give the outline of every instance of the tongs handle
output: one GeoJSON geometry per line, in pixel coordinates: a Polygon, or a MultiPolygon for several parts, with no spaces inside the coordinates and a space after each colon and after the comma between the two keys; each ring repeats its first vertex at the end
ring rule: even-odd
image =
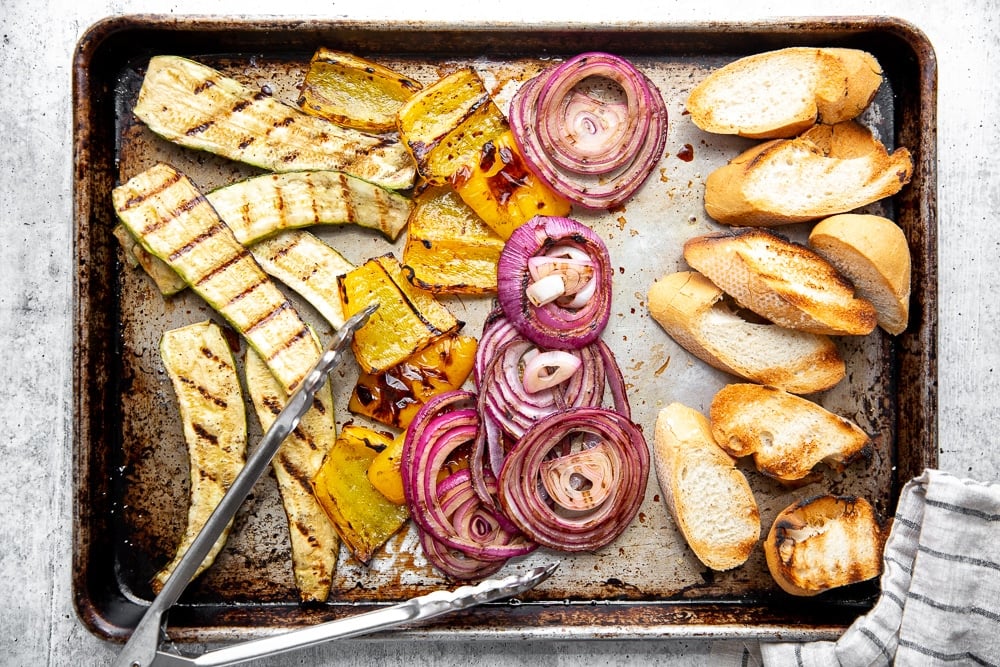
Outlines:
{"type": "Polygon", "coordinates": [[[559,565],[554,563],[547,566],[537,567],[523,574],[510,576],[502,579],[486,580],[474,586],[464,586],[452,591],[437,591],[384,608],[290,631],[282,634],[248,641],[208,652],[196,657],[188,657],[162,651],[157,653],[153,667],[222,667],[312,646],[336,639],[344,639],[393,628],[405,624],[432,618],[455,611],[513,596],[532,588],[548,578],[559,565]]]}
{"type": "Polygon", "coordinates": [[[267,469],[283,441],[294,429],[313,403],[317,391],[326,382],[328,374],[339,364],[354,332],[363,325],[378,306],[374,304],[350,317],[339,330],[314,367],[292,394],[286,405],[254,451],[248,458],[243,468],[204,525],[141,619],[115,662],[113,667],[149,667],[153,664],[160,640],[164,612],[176,602],[215,543],[259,479],[267,469]]]}

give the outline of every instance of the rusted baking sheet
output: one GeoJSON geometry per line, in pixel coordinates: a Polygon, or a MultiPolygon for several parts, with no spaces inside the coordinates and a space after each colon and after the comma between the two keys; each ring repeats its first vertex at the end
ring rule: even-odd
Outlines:
{"type": "MultiPolygon", "coordinates": [[[[936,461],[936,67],[932,47],[917,29],[891,18],[844,18],[747,24],[473,25],[125,17],[104,21],[86,32],[74,61],[76,283],[75,287],[74,596],[82,622],[98,636],[122,641],[152,596],[149,578],[171,554],[186,517],[187,460],[175,402],[155,345],[164,330],[212,316],[207,307],[188,293],[164,299],[141,272],[126,268],[114,237],[110,192],[115,185],[157,160],[170,161],[207,189],[253,174],[245,166],[167,145],[136,121],[130,112],[149,56],[166,53],[193,57],[292,102],[310,56],[319,45],[344,50],[381,61],[427,83],[463,64],[476,66],[502,105],[523,79],[547,61],[597,49],[631,58],[660,87],[670,115],[669,138],[661,164],[636,197],[608,215],[578,215],[606,239],[615,265],[615,309],[605,339],[616,352],[630,390],[635,419],[650,437],[657,410],[675,399],[701,409],[728,378],[686,355],[648,316],[644,299],[652,280],[681,266],[682,240],[715,227],[703,208],[703,182],[708,173],[748,145],[748,140],[711,136],[697,130],[682,111],[688,91],[711,69],[746,54],[793,45],[856,46],[877,55],[887,80],[864,119],[889,146],[906,146],[915,154],[915,178],[898,196],[868,209],[895,218],[908,235],[913,255],[913,295],[910,327],[896,339],[880,333],[840,342],[850,368],[847,380],[821,397],[821,403],[857,421],[875,438],[875,456],[801,489],[784,489],[748,469],[766,529],[780,509],[803,495],[825,491],[865,495],[890,517],[902,483],[936,461]]],[[[597,553],[568,556],[542,551],[505,567],[512,572],[559,558],[558,574],[515,604],[496,604],[392,635],[444,638],[577,638],[673,636],[831,638],[872,605],[878,586],[872,582],[809,599],[791,599],[772,584],[760,550],[744,566],[723,574],[705,571],[678,537],[652,474],[641,514],[619,541],[597,553]]],[[[365,569],[342,553],[332,595],[327,604],[300,606],[292,580],[286,526],[273,478],[264,478],[238,516],[228,545],[212,568],[192,585],[169,617],[170,636],[179,641],[247,638],[346,615],[450,585],[427,566],[409,531],[400,535],[365,569]]],[[[320,233],[353,261],[401,248],[361,229],[323,229],[320,233]]],[[[487,301],[466,298],[453,303],[470,333],[477,335],[487,301]]],[[[349,364],[338,375],[340,424],[349,419],[344,396],[358,370],[349,364]]],[[[324,338],[330,333],[307,307],[302,309],[324,338]]]]}

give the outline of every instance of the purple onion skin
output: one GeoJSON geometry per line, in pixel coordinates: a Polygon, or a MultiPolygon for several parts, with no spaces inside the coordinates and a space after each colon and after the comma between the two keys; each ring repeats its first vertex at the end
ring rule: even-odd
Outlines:
{"type": "Polygon", "coordinates": [[[542,348],[568,350],[582,347],[599,339],[609,320],[611,309],[611,281],[613,272],[607,248],[602,239],[588,227],[572,219],[552,216],[536,216],[514,231],[506,244],[498,262],[498,299],[505,315],[521,335],[542,348]],[[584,250],[593,260],[599,287],[593,301],[578,311],[568,311],[553,303],[538,308],[531,304],[525,292],[531,280],[526,261],[532,256],[542,254],[554,245],[571,243],[584,250]]]}

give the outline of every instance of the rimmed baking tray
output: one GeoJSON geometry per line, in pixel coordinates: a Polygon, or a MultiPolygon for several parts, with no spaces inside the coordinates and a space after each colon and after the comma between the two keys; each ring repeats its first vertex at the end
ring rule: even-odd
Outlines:
{"type": "MultiPolygon", "coordinates": [[[[910,327],[897,338],[880,333],[839,341],[849,367],[848,379],[816,400],[866,427],[876,443],[873,457],[797,490],[780,487],[748,469],[766,529],[780,508],[805,495],[824,491],[865,495],[890,517],[903,482],[936,463],[936,65],[932,47],[916,27],[886,16],[795,19],[759,23],[453,24],[131,16],[105,20],[86,31],[75,52],[73,97],[75,179],[74,502],[73,588],[78,615],[89,630],[104,638],[123,641],[151,598],[149,579],[172,552],[186,514],[186,457],[171,389],[159,363],[155,342],[165,329],[213,316],[207,307],[188,294],[164,299],[143,274],[127,268],[113,235],[112,187],[158,159],[172,162],[206,189],[255,173],[246,167],[169,145],[153,136],[130,114],[145,66],[152,54],[191,56],[292,102],[310,56],[319,45],[349,51],[386,63],[428,83],[461,64],[475,65],[502,105],[523,79],[549,61],[589,50],[611,51],[631,59],[661,88],[671,118],[666,153],[636,198],[606,215],[578,214],[606,238],[616,267],[615,308],[605,339],[616,353],[629,386],[635,418],[650,438],[658,409],[674,399],[704,410],[714,391],[732,378],[709,369],[675,345],[649,317],[644,299],[651,281],[682,266],[680,245],[685,238],[717,228],[702,208],[704,177],[751,142],[698,132],[682,111],[687,93],[708,71],[742,55],[793,45],[858,47],[872,52],[884,67],[885,83],[863,119],[889,147],[907,146],[915,157],[914,180],[897,196],[866,209],[893,217],[906,232],[914,261],[910,327]]],[[[568,556],[543,552],[507,566],[512,571],[559,558],[559,574],[515,603],[490,605],[391,635],[395,637],[471,638],[734,637],[813,639],[833,637],[873,604],[878,586],[870,582],[809,599],[787,597],[772,584],[759,549],[745,566],[723,574],[703,569],[674,530],[652,474],[640,516],[617,542],[597,553],[568,556]]],[[[394,538],[367,569],[342,554],[333,593],[326,604],[301,606],[292,582],[284,517],[272,479],[263,479],[238,517],[228,544],[213,568],[193,584],[169,616],[170,637],[178,642],[248,638],[346,615],[450,585],[428,568],[408,531],[394,538]]],[[[400,247],[359,229],[320,230],[353,261],[400,247]]],[[[487,301],[461,298],[452,304],[476,335],[487,301]]],[[[347,366],[338,377],[342,399],[357,370],[347,366]]],[[[327,334],[313,312],[303,305],[303,313],[327,334]]],[[[351,419],[342,400],[339,422],[351,419]]]]}

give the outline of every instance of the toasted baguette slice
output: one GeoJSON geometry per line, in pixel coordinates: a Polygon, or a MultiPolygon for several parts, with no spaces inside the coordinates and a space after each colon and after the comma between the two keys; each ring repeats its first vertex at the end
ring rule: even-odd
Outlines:
{"type": "Polygon", "coordinates": [[[678,272],[661,277],[649,289],[648,300],[651,315],[675,341],[692,354],[714,367],[747,380],[779,387],[796,394],[807,394],[829,389],[845,377],[845,364],[836,345],[829,337],[788,329],[772,324],[750,323],[730,310],[723,301],[724,292],[698,272],[678,272]]]}
{"type": "Polygon", "coordinates": [[[735,467],[735,461],[714,443],[708,421],[700,412],[679,403],[672,403],[660,411],[655,426],[654,462],[658,480],[669,510],[679,530],[697,557],[707,566],[715,570],[728,570],[745,563],[760,537],[761,527],[758,506],[744,474],[735,467]]]}
{"type": "Polygon", "coordinates": [[[776,324],[792,329],[827,335],[867,335],[877,326],[877,314],[874,306],[867,300],[856,298],[854,287],[827,261],[804,245],[792,242],[770,231],[758,228],[741,228],[726,232],[695,237],[684,244],[684,258],[690,266],[703,274],[741,305],[776,324]]]}
{"type": "Polygon", "coordinates": [[[877,60],[869,53],[855,49],[794,47],[744,57],[712,72],[691,91],[685,106],[696,126],[712,133],[735,134],[752,138],[785,138],[795,136],[818,122],[830,124],[855,118],[868,106],[882,82],[882,70],[877,60]]]}
{"type": "Polygon", "coordinates": [[[880,216],[856,214],[841,214],[821,220],[810,233],[809,243],[814,250],[826,259],[853,283],[859,295],[872,303],[876,309],[879,327],[894,335],[904,332],[908,322],[911,285],[911,255],[904,232],[895,222],[880,216]]]}
{"type": "Polygon", "coordinates": [[[817,125],[796,138],[772,140],[751,148],[709,174],[706,180],[705,205],[707,213],[718,222],[734,225],[774,226],[812,220],[852,210],[897,193],[911,179],[913,166],[908,149],[900,148],[891,153],[866,128],[853,120],[832,125],[817,125]]]}
{"type": "Polygon", "coordinates": [[[831,412],[814,402],[774,387],[752,384],[731,384],[722,388],[713,398],[710,413],[713,434],[720,447],[736,458],[752,455],[757,469],[766,475],[788,482],[794,482],[808,476],[819,463],[823,462],[839,470],[871,449],[871,439],[857,424],[831,412]]]}
{"type": "Polygon", "coordinates": [[[860,497],[823,495],[798,502],[783,510],[776,518],[764,543],[764,550],[770,574],[784,591],[796,596],[812,596],[834,588],[872,579],[880,574],[886,533],[870,503],[860,497]]]}

